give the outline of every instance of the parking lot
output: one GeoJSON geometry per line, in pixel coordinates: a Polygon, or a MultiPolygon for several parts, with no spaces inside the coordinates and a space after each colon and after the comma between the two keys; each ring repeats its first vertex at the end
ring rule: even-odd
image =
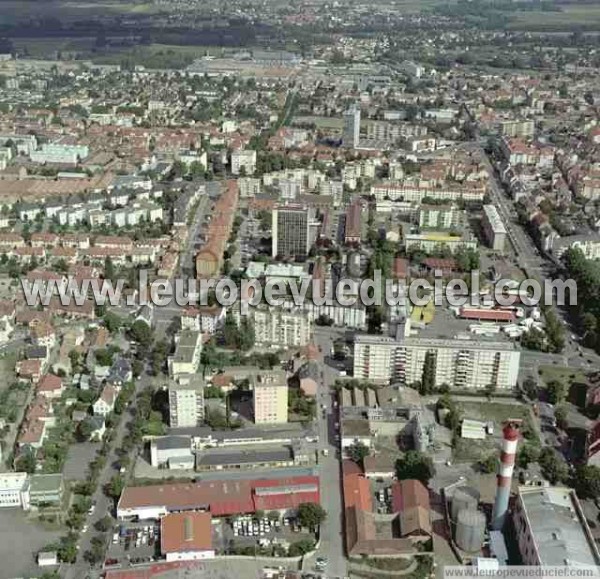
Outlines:
{"type": "Polygon", "coordinates": [[[15,508],[3,508],[0,518],[0,559],[2,563],[0,570],[0,578],[23,577],[34,577],[41,574],[36,562],[37,553],[50,544],[58,541],[63,534],[61,530],[49,531],[30,520],[23,510],[15,508]]]}
{"type": "Polygon", "coordinates": [[[392,514],[392,505],[391,501],[392,497],[391,488],[391,481],[382,480],[382,482],[374,481],[371,484],[371,490],[373,494],[373,503],[375,512],[382,514],[392,514]]]}
{"type": "Polygon", "coordinates": [[[105,564],[107,566],[115,565],[126,566],[146,563],[160,559],[160,527],[158,523],[145,522],[147,523],[141,523],[121,524],[113,530],[111,542],[108,549],[105,564]]]}
{"type": "Polygon", "coordinates": [[[314,535],[307,529],[301,528],[295,519],[288,517],[277,519],[266,516],[259,519],[251,516],[242,516],[229,520],[222,520],[215,525],[215,546],[219,551],[229,553],[252,550],[253,553],[280,556],[284,556],[291,544],[305,539],[314,540],[314,535]]]}

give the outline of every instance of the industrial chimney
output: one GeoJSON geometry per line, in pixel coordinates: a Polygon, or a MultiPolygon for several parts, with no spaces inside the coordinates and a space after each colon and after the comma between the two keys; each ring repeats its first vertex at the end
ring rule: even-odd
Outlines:
{"type": "Polygon", "coordinates": [[[504,423],[502,449],[497,479],[497,490],[493,509],[491,526],[493,530],[502,530],[505,520],[509,502],[512,478],[516,455],[519,436],[519,427],[522,421],[517,419],[514,420],[510,419],[504,423]]]}

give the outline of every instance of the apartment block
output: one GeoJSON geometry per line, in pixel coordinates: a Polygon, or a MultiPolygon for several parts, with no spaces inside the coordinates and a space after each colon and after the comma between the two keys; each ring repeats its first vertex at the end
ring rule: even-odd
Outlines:
{"type": "Polygon", "coordinates": [[[231,171],[233,175],[239,175],[243,173],[246,175],[250,175],[254,174],[256,167],[257,153],[253,150],[238,150],[231,153],[231,171]]]}
{"type": "Polygon", "coordinates": [[[258,345],[270,345],[284,348],[306,346],[310,342],[311,334],[311,323],[303,311],[289,311],[278,309],[266,309],[262,310],[254,309],[249,312],[254,325],[255,340],[258,345]]]}
{"type": "Polygon", "coordinates": [[[461,248],[472,249],[477,249],[477,241],[469,235],[451,235],[434,232],[426,232],[419,234],[407,234],[405,237],[405,247],[407,251],[416,248],[428,253],[434,252],[447,247],[453,254],[461,248]]]}
{"type": "Polygon", "coordinates": [[[293,205],[276,207],[272,213],[272,257],[280,256],[287,257],[306,256],[310,248],[310,241],[309,210],[303,206],[293,205]]]}
{"type": "Polygon", "coordinates": [[[520,362],[520,352],[511,342],[489,341],[478,341],[422,338],[408,338],[402,341],[384,336],[361,335],[355,337],[354,352],[354,377],[379,383],[398,382],[409,386],[422,380],[427,353],[433,354],[432,359],[435,365],[435,386],[447,385],[455,389],[482,389],[492,385],[498,389],[509,389],[516,386],[520,362]]]}
{"type": "Polygon", "coordinates": [[[501,253],[505,250],[507,235],[507,230],[495,206],[491,205],[484,205],[483,210],[482,227],[487,240],[490,246],[493,250],[501,253]]]}
{"type": "Polygon", "coordinates": [[[256,376],[253,382],[253,389],[254,395],[253,400],[254,418],[255,424],[275,424],[286,423],[288,419],[288,386],[285,372],[281,371],[271,371],[262,373],[256,376]]]}
{"type": "Polygon", "coordinates": [[[457,205],[453,204],[445,205],[421,205],[418,212],[419,226],[426,229],[442,229],[446,230],[457,229],[461,227],[464,220],[463,218],[464,212],[460,211],[457,205]]]}
{"type": "Polygon", "coordinates": [[[406,384],[421,382],[427,353],[432,353],[435,366],[435,385],[440,386],[446,384],[455,389],[482,389],[492,385],[498,389],[510,389],[516,387],[520,363],[520,352],[512,342],[426,338],[407,338],[399,349],[397,363],[399,382],[406,384]]]}
{"type": "Polygon", "coordinates": [[[344,126],[343,130],[342,143],[344,147],[355,148],[359,145],[360,132],[361,112],[360,108],[355,105],[344,113],[344,126]]]}
{"type": "Polygon", "coordinates": [[[168,364],[169,374],[171,378],[176,379],[183,374],[194,374],[197,370],[199,365],[202,348],[202,335],[199,331],[183,330],[177,339],[176,348],[174,354],[168,358],[168,364]]]}
{"type": "Polygon", "coordinates": [[[202,423],[204,416],[204,382],[198,377],[193,375],[186,379],[182,379],[178,382],[170,383],[168,388],[169,396],[169,410],[170,426],[174,428],[182,428],[195,427],[202,423]]]}
{"type": "Polygon", "coordinates": [[[398,373],[397,362],[399,358],[399,354],[401,343],[393,338],[385,336],[367,335],[357,335],[355,338],[354,349],[354,359],[353,376],[358,379],[369,380],[378,383],[389,383],[398,373]]]}

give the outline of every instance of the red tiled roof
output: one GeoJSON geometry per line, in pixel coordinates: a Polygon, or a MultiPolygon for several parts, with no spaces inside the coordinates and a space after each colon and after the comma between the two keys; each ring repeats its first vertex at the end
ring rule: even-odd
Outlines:
{"type": "Polygon", "coordinates": [[[37,388],[39,392],[53,392],[62,389],[63,385],[61,378],[55,375],[51,374],[45,374],[40,380],[37,388]]]}
{"type": "Polygon", "coordinates": [[[267,479],[219,481],[201,481],[194,483],[183,483],[126,488],[121,496],[118,505],[118,510],[162,506],[171,511],[182,511],[202,508],[209,509],[213,516],[224,516],[240,513],[252,513],[259,509],[293,508],[302,502],[319,502],[319,492],[306,492],[310,485],[316,485],[318,490],[319,478],[311,476],[275,479],[267,479]],[[256,495],[255,489],[273,488],[272,493],[256,495]]]}
{"type": "Polygon", "coordinates": [[[505,310],[483,309],[478,309],[462,308],[460,312],[460,317],[468,319],[491,321],[502,321],[511,322],[516,319],[514,312],[505,310]]]}
{"type": "Polygon", "coordinates": [[[372,499],[369,480],[362,475],[352,474],[348,474],[343,477],[343,484],[344,504],[345,508],[355,507],[359,510],[371,512],[373,509],[372,499]]]}
{"type": "Polygon", "coordinates": [[[206,512],[186,512],[182,513],[171,513],[162,518],[161,523],[161,551],[163,554],[172,553],[177,553],[193,551],[205,551],[212,550],[212,537],[211,514],[206,512]]]}

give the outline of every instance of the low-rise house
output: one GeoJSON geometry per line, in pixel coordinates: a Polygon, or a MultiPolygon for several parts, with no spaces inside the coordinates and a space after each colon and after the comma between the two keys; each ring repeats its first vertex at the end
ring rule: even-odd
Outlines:
{"type": "Polygon", "coordinates": [[[17,362],[16,367],[16,372],[19,378],[30,380],[32,383],[37,384],[42,375],[44,365],[40,359],[31,359],[29,360],[22,360],[17,362]]]}
{"type": "Polygon", "coordinates": [[[39,381],[36,389],[38,394],[51,399],[60,398],[65,389],[62,378],[52,374],[46,374],[39,381]]]}
{"type": "Polygon", "coordinates": [[[42,346],[50,350],[56,345],[56,333],[54,328],[51,324],[45,323],[40,323],[31,330],[32,343],[36,346],[42,346]]]}
{"type": "Polygon", "coordinates": [[[102,390],[100,396],[93,405],[93,412],[95,416],[99,416],[106,417],[113,409],[118,394],[116,388],[110,384],[106,384],[102,390]]]}

